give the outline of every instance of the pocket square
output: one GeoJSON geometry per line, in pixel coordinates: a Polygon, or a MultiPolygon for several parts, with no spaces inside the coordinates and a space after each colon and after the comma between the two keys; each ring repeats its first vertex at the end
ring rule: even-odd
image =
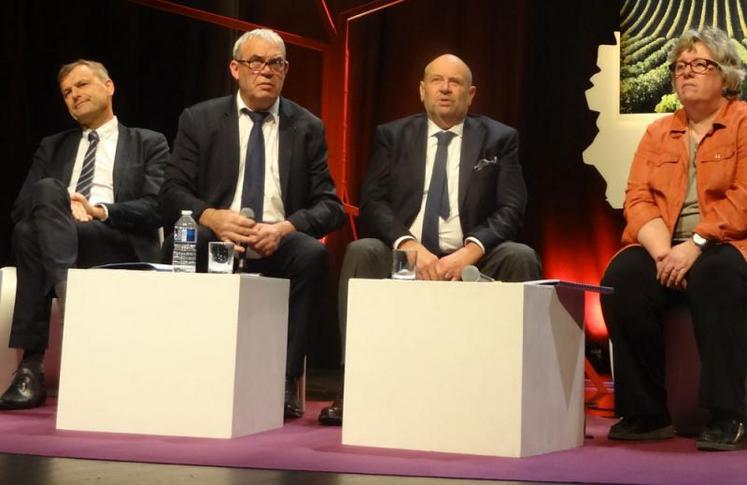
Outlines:
{"type": "Polygon", "coordinates": [[[476,162],[474,166],[474,171],[479,171],[490,165],[492,165],[497,164],[498,160],[497,161],[497,156],[495,156],[491,159],[483,158],[476,162]]]}

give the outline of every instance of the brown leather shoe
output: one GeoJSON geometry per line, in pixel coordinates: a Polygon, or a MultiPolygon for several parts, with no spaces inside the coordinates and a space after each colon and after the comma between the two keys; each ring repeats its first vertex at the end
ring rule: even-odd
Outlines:
{"type": "Polygon", "coordinates": [[[36,370],[22,365],[15,373],[15,377],[9,387],[0,399],[0,410],[8,410],[29,409],[42,406],[46,399],[46,390],[44,386],[44,376],[40,369],[36,370]]]}

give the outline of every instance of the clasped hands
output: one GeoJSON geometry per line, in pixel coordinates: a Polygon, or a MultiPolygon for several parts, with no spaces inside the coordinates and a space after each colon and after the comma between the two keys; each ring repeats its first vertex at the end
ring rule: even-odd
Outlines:
{"type": "Polygon", "coordinates": [[[289,221],[283,221],[276,223],[261,223],[242,215],[237,212],[225,209],[206,209],[201,216],[199,223],[209,228],[221,241],[234,243],[235,252],[241,253],[245,252],[247,247],[251,248],[262,257],[270,256],[276,251],[283,237],[296,230],[289,221]]]}
{"type": "Polygon", "coordinates": [[[104,220],[106,216],[106,212],[102,207],[91,205],[87,198],[83,195],[77,192],[70,194],[71,204],[71,212],[74,219],[79,222],[89,222],[95,219],[100,220],[104,220]]]}
{"type": "Polygon", "coordinates": [[[414,240],[407,240],[399,245],[398,249],[417,251],[416,272],[416,278],[420,280],[451,281],[457,281],[461,280],[462,271],[466,266],[475,264],[482,256],[482,249],[476,244],[470,241],[463,247],[443,257],[439,258],[428,250],[425,246],[414,240]]]}
{"type": "Polygon", "coordinates": [[[688,272],[701,253],[701,250],[694,244],[692,240],[687,240],[672,247],[666,252],[655,257],[657,273],[657,280],[664,286],[674,289],[684,290],[687,286],[687,281],[686,276],[688,272]]]}

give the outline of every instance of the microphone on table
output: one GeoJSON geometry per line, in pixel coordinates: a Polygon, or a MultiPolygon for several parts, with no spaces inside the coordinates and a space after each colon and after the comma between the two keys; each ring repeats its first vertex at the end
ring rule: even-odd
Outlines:
{"type": "Polygon", "coordinates": [[[472,265],[469,265],[464,267],[462,271],[461,276],[462,281],[469,282],[494,282],[495,280],[491,277],[480,272],[476,266],[472,265]]]}
{"type": "MultiPolygon", "coordinates": [[[[253,259],[261,259],[258,253],[246,245],[244,244],[240,244],[245,250],[244,254],[239,260],[238,271],[243,272],[245,266],[245,262],[246,258],[253,259]]],[[[240,209],[240,215],[250,219],[254,220],[255,216],[253,209],[249,207],[245,207],[240,209]]]]}

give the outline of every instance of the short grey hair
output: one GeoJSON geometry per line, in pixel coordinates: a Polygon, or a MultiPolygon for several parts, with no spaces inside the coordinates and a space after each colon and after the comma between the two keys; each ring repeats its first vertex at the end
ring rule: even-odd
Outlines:
{"type": "MultiPolygon", "coordinates": [[[[745,68],[731,40],[723,30],[710,26],[699,30],[691,29],[684,33],[677,41],[669,53],[668,60],[670,64],[676,62],[682,53],[693,49],[696,42],[700,42],[705,45],[713,55],[715,61],[719,64],[721,73],[726,87],[725,97],[729,99],[736,99],[740,97],[742,89],[742,83],[745,77],[745,68]]],[[[674,86],[674,76],[672,82],[674,86]]]]}
{"type": "Polygon", "coordinates": [[[110,78],[108,71],[102,63],[95,61],[84,59],[79,59],[70,63],[63,65],[60,69],[57,76],[58,84],[60,84],[64,78],[68,76],[72,70],[78,66],[83,65],[89,67],[96,76],[103,81],[108,81],[110,78]]]}
{"type": "Polygon", "coordinates": [[[283,39],[275,31],[268,29],[260,28],[246,32],[237,39],[233,48],[233,60],[240,60],[240,51],[243,44],[247,41],[254,39],[260,39],[273,44],[280,48],[283,58],[286,59],[286,48],[283,39]]]}

